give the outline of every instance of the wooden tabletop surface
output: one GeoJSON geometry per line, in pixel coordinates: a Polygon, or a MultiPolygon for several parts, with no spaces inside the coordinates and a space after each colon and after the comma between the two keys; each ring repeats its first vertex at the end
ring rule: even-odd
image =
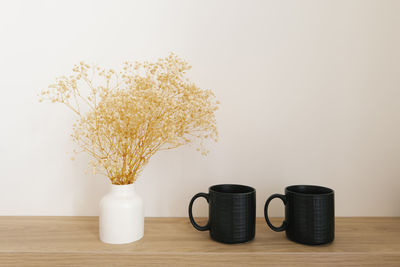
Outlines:
{"type": "MultiPolygon", "coordinates": [[[[188,218],[146,218],[144,238],[134,243],[123,245],[111,245],[102,243],[98,237],[98,217],[10,217],[0,216],[0,266],[147,266],[151,265],[170,266],[290,266],[340,266],[400,266],[400,217],[393,218],[379,217],[336,218],[335,240],[331,245],[311,246],[297,244],[286,239],[285,234],[273,232],[268,228],[263,218],[257,218],[256,235],[255,240],[243,244],[229,245],[215,242],[210,239],[208,232],[199,232],[192,227],[188,218]]],[[[278,225],[281,219],[274,219],[278,225]]]]}

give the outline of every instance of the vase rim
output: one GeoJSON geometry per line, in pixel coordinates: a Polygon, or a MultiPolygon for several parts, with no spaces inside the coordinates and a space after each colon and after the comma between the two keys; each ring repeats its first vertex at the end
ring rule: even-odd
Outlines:
{"type": "Polygon", "coordinates": [[[112,184],[111,187],[111,192],[114,193],[134,193],[135,191],[135,187],[134,183],[130,184],[122,185],[118,185],[112,184]]]}
{"type": "Polygon", "coordinates": [[[134,183],[129,183],[131,184],[121,184],[123,185],[117,184],[110,184],[114,187],[115,185],[115,187],[126,186],[134,186],[134,183]]]}

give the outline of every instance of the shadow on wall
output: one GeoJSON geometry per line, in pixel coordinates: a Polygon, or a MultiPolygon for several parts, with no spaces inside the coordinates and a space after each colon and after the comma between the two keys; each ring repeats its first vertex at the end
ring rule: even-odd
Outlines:
{"type": "MultiPolygon", "coordinates": [[[[73,197],[73,216],[99,216],[99,203],[102,197],[109,191],[110,182],[107,176],[99,174],[94,175],[89,172],[87,174],[83,171],[87,169],[87,164],[85,167],[82,163],[82,168],[79,167],[75,168],[75,172],[76,176],[72,178],[76,180],[76,190],[73,197]]],[[[88,162],[88,158],[85,154],[86,159],[81,161],[87,163],[88,162]]]]}

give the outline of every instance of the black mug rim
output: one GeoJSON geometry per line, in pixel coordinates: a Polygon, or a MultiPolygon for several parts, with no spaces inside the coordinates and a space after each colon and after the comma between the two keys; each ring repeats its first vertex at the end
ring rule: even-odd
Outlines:
{"type": "Polygon", "coordinates": [[[256,191],[254,188],[246,185],[236,184],[219,184],[209,187],[209,192],[212,192],[220,194],[233,195],[247,195],[255,193],[256,191]],[[222,186],[226,187],[226,186],[235,188],[243,192],[223,192],[218,190],[219,187],[223,187],[222,186]]]}
{"type": "Polygon", "coordinates": [[[322,186],[316,185],[290,185],[292,186],[288,186],[285,188],[285,192],[288,192],[294,194],[305,196],[325,196],[332,195],[334,194],[334,190],[330,188],[322,186]],[[302,188],[312,188],[318,190],[325,191],[327,192],[317,193],[307,193],[296,191],[295,189],[299,190],[300,186],[302,188]]]}

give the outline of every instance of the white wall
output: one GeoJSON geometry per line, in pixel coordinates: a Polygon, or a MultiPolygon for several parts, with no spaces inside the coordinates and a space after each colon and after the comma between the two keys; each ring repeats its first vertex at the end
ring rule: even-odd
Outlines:
{"type": "MultiPolygon", "coordinates": [[[[61,105],[39,104],[36,95],[59,75],[68,74],[74,64],[81,60],[115,68],[125,60],[152,60],[174,51],[192,64],[191,78],[201,87],[213,89],[222,104],[217,114],[221,141],[210,147],[211,153],[206,159],[190,147],[159,153],[151,161],[136,185],[145,202],[147,216],[186,216],[188,203],[192,195],[218,183],[240,183],[254,186],[257,191],[257,215],[261,217],[266,198],[274,192],[283,192],[285,186],[293,184],[321,184],[336,189],[336,214],[340,216],[400,216],[400,1],[177,1],[0,1],[0,122],[0,215],[97,215],[98,200],[107,192],[109,183],[105,177],[85,175],[87,158],[84,154],[72,162],[66,153],[74,148],[69,136],[74,115],[61,105]]],[[[278,201],[274,201],[271,215],[282,215],[284,210],[278,201]]],[[[206,215],[205,201],[199,201],[196,214],[206,215]]]]}

